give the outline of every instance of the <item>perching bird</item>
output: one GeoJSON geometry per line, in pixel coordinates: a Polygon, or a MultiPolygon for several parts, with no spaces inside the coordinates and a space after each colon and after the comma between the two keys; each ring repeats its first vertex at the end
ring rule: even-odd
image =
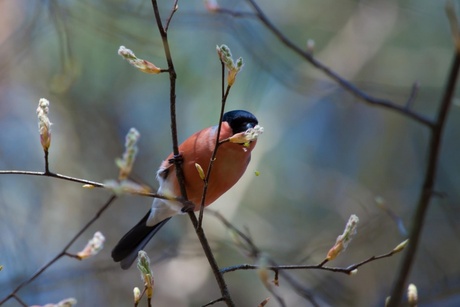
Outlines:
{"type": "MultiPolygon", "coordinates": [[[[152,204],[151,209],[129,232],[122,237],[112,252],[112,257],[115,262],[121,262],[122,269],[128,269],[137,257],[138,251],[142,250],[160,228],[174,215],[182,213],[183,204],[178,201],[155,198],[152,204]]],[[[186,189],[188,200],[195,204],[194,210],[199,211],[203,192],[204,183],[197,169],[196,164],[201,165],[205,175],[214,150],[217,132],[217,126],[212,126],[204,129],[192,135],[179,146],[179,152],[181,156],[186,189]]],[[[225,142],[219,146],[210,176],[204,206],[210,205],[233,186],[244,173],[251,158],[251,152],[258,141],[255,139],[248,144],[225,142]]],[[[249,112],[241,110],[235,110],[224,113],[219,140],[223,140],[254,127],[259,123],[256,117],[249,112]]],[[[172,198],[182,196],[176,175],[175,165],[172,152],[162,163],[157,173],[157,179],[160,185],[157,193],[172,198]]]]}

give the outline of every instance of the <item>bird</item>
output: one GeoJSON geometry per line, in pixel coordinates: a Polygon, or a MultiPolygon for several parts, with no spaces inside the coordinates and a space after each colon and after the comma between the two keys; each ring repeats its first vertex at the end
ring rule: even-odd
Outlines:
{"type": "MultiPolygon", "coordinates": [[[[156,178],[160,184],[157,193],[165,196],[169,199],[155,198],[152,203],[151,208],[143,218],[130,230],[122,237],[112,251],[112,257],[115,262],[120,262],[121,269],[128,269],[137,257],[139,251],[143,249],[152,238],[173,216],[184,213],[184,205],[180,202],[173,199],[181,196],[180,186],[176,174],[174,159],[179,158],[172,153],[160,164],[156,178]]],[[[218,129],[217,125],[200,130],[189,137],[178,147],[179,157],[184,175],[187,198],[193,211],[199,211],[203,194],[204,182],[197,168],[196,164],[200,165],[204,174],[206,174],[216,143],[218,129]]],[[[238,143],[228,142],[223,142],[219,145],[209,178],[207,192],[205,199],[204,206],[210,205],[237,183],[245,171],[251,159],[251,153],[257,142],[257,138],[247,142],[238,143]]],[[[237,134],[242,133],[258,125],[258,119],[251,113],[244,110],[233,110],[225,113],[222,118],[221,129],[219,137],[219,141],[225,140],[237,134]]]]}

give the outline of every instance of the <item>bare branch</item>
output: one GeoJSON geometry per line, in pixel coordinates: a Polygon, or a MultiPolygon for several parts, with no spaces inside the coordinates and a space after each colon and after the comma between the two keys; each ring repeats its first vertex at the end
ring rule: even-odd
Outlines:
{"type": "Polygon", "coordinates": [[[33,275],[29,278],[20,284],[8,295],[4,299],[0,301],[0,305],[1,305],[10,299],[13,298],[25,306],[28,306],[22,302],[17,295],[17,292],[34,281],[36,279],[57,261],[61,258],[65,256],[69,256],[73,258],[72,254],[68,254],[68,250],[79,237],[90,227],[113,202],[117,198],[114,194],[96,213],[94,217],[72,238],[62,250],[59,254],[58,254],[41,268],[33,275]]]}
{"type": "Polygon", "coordinates": [[[413,264],[418,247],[419,240],[422,232],[425,218],[430,202],[432,198],[435,185],[435,181],[439,162],[439,157],[443,132],[448,112],[451,106],[460,67],[460,49],[455,49],[455,55],[450,70],[446,87],[440,105],[437,117],[431,131],[431,137],[429,147],[429,153],[428,162],[425,173],[425,178],[418,202],[412,221],[412,225],[409,238],[410,241],[406,252],[400,264],[393,287],[389,304],[386,306],[393,307],[398,306],[406,287],[405,284],[411,268],[413,264]]]}
{"type": "MultiPolygon", "coordinates": [[[[170,80],[170,106],[171,128],[174,159],[176,174],[179,184],[182,196],[185,201],[188,201],[185,185],[185,179],[181,164],[181,161],[178,148],[178,142],[176,122],[176,74],[168,41],[167,28],[163,27],[159,10],[158,5],[156,0],[151,0],[157,25],[159,31],[162,39],[165,55],[168,65],[170,80]]],[[[214,275],[224,301],[230,307],[235,306],[228,290],[228,288],[222,274],[219,272],[219,268],[215,259],[208,241],[202,228],[198,226],[198,221],[193,211],[189,211],[188,214],[207,258],[214,275]]],[[[168,26],[173,15],[177,7],[177,1],[175,1],[173,10],[168,21],[168,26]]]]}
{"type": "MultiPolygon", "coordinates": [[[[273,24],[258,5],[255,0],[247,0],[247,1],[253,9],[256,17],[281,43],[322,72],[341,86],[342,88],[361,100],[371,105],[389,109],[408,117],[426,126],[431,127],[434,125],[433,121],[430,119],[405,107],[407,104],[411,104],[414,98],[413,88],[405,104],[402,106],[390,100],[374,97],[362,91],[358,87],[341,76],[332,69],[315,58],[312,53],[298,46],[292,41],[273,24]]],[[[232,12],[231,10],[219,8],[216,12],[240,17],[243,16],[251,16],[250,13],[245,14],[238,12],[232,12]]]]}

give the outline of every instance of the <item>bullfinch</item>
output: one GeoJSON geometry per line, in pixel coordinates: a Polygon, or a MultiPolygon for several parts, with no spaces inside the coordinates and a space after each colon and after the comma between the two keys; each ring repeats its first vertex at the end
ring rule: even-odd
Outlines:
{"type": "MultiPolygon", "coordinates": [[[[112,252],[112,257],[115,262],[121,262],[122,269],[128,269],[137,257],[139,251],[144,248],[149,241],[157,232],[172,216],[183,213],[183,204],[172,199],[181,196],[179,184],[177,179],[172,152],[161,164],[156,177],[159,182],[158,194],[164,195],[171,199],[166,199],[155,198],[149,211],[131,230],[122,237],[112,252]]],[[[204,184],[197,169],[196,164],[200,165],[206,175],[215,145],[217,134],[217,126],[212,126],[195,133],[183,142],[179,147],[179,151],[182,161],[182,166],[185,179],[185,184],[188,200],[194,204],[193,210],[199,211],[203,192],[204,184]]],[[[216,200],[227,191],[238,181],[245,171],[251,158],[251,152],[255,147],[257,140],[242,143],[226,142],[220,144],[210,175],[204,206],[208,206],[216,200]]],[[[258,121],[254,115],[244,110],[234,110],[224,114],[220,133],[219,142],[258,125],[258,121]]]]}

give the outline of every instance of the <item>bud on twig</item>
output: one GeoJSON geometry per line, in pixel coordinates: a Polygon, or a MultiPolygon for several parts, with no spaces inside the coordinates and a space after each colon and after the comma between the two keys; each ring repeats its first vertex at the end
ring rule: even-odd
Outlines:
{"type": "Polygon", "coordinates": [[[141,59],[137,58],[133,51],[129,49],[124,46],[120,46],[118,52],[118,54],[128,61],[128,62],[139,70],[145,73],[154,74],[158,74],[163,71],[152,63],[143,59],[141,59]]]}
{"type": "Polygon", "coordinates": [[[307,41],[306,48],[307,46],[307,51],[312,54],[314,52],[315,46],[315,41],[312,39],[308,39],[307,41]]]}
{"type": "Polygon", "coordinates": [[[134,302],[136,306],[139,302],[141,297],[141,292],[139,288],[137,287],[136,286],[133,290],[134,302]]]}
{"type": "Polygon", "coordinates": [[[357,230],[357,225],[359,221],[359,218],[355,215],[351,215],[342,234],[338,236],[335,244],[329,251],[326,258],[329,261],[335,259],[341,252],[345,250],[355,234],[356,234],[357,230]]]}
{"type": "Polygon", "coordinates": [[[195,166],[200,177],[203,181],[204,181],[206,177],[205,178],[205,174],[200,164],[196,163],[195,162],[195,166]]]}
{"type": "Polygon", "coordinates": [[[103,245],[105,241],[105,237],[104,236],[101,232],[96,232],[91,240],[89,240],[87,244],[83,250],[77,253],[77,256],[82,260],[95,255],[99,253],[103,248],[103,245]]]}
{"type": "Polygon", "coordinates": [[[150,260],[146,252],[142,250],[138,252],[138,259],[137,266],[139,270],[141,273],[141,278],[143,281],[146,288],[146,292],[149,300],[153,295],[153,289],[154,281],[152,272],[150,266],[150,260]]]}
{"type": "Polygon", "coordinates": [[[36,111],[37,113],[38,121],[38,125],[40,137],[41,144],[45,152],[48,152],[49,146],[50,148],[51,138],[51,123],[48,117],[49,109],[49,101],[44,98],[40,98],[38,106],[36,111]]]}
{"type": "Polygon", "coordinates": [[[418,298],[417,287],[413,284],[409,284],[408,289],[407,295],[408,297],[408,302],[410,307],[416,307],[418,303],[418,298]]]}
{"type": "Polygon", "coordinates": [[[409,239],[406,239],[406,240],[397,245],[393,250],[394,254],[395,253],[402,251],[407,245],[409,241],[409,239]]]}
{"type": "Polygon", "coordinates": [[[118,196],[123,194],[126,193],[134,194],[143,195],[150,193],[151,193],[151,189],[147,186],[139,184],[127,179],[125,179],[120,181],[116,180],[105,180],[104,183],[104,187],[111,190],[118,196]]]}
{"type": "Polygon", "coordinates": [[[254,128],[250,128],[243,132],[238,133],[232,136],[228,139],[231,143],[235,143],[244,144],[244,146],[248,147],[250,142],[255,140],[264,132],[264,128],[258,125],[257,124],[254,128]]]}
{"type": "Polygon", "coordinates": [[[127,178],[131,172],[138,150],[137,146],[137,142],[140,138],[140,134],[135,128],[131,128],[126,136],[125,143],[125,151],[123,155],[122,159],[117,159],[116,162],[117,165],[120,169],[119,175],[119,179],[122,180],[127,178]]]}
{"type": "Polygon", "coordinates": [[[227,80],[228,86],[231,87],[234,83],[237,75],[244,65],[243,60],[241,57],[236,60],[236,62],[233,60],[231,52],[228,46],[224,45],[220,45],[222,46],[216,46],[216,49],[219,57],[226,67],[228,71],[227,80]]]}

